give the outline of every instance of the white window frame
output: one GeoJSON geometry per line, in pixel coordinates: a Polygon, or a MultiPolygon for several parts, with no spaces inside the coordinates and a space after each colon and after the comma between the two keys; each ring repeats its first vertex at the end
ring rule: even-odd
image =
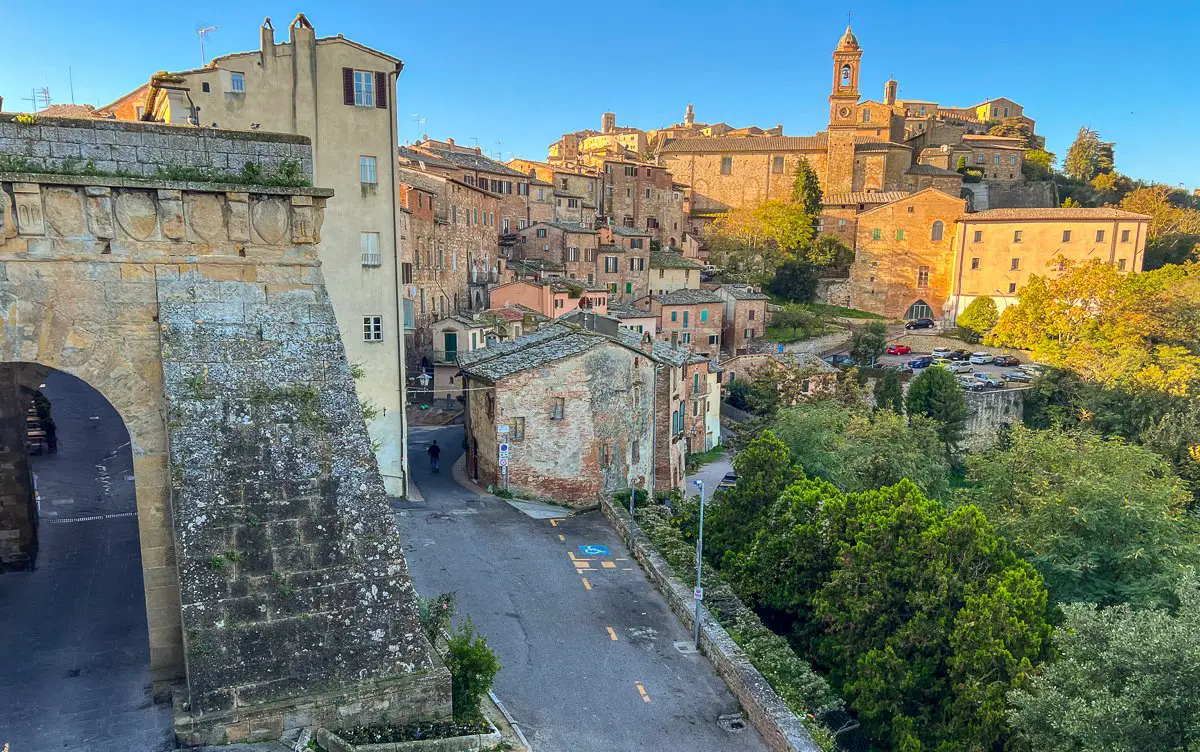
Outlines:
{"type": "Polygon", "coordinates": [[[353,70],[354,94],[354,102],[355,106],[372,108],[376,106],[375,77],[375,71],[353,70]]]}
{"type": "Polygon", "coordinates": [[[378,185],[377,170],[377,158],[374,156],[364,155],[360,155],[360,183],[364,185],[378,185]]]}
{"type": "Polygon", "coordinates": [[[365,267],[377,267],[381,266],[380,232],[360,232],[360,244],[361,264],[365,267]]]}
{"type": "Polygon", "coordinates": [[[229,92],[236,94],[245,94],[245,77],[244,73],[231,71],[229,78],[229,92]]]}
{"type": "Polygon", "coordinates": [[[382,315],[369,315],[363,317],[363,340],[366,342],[382,342],[383,338],[382,315]]]}

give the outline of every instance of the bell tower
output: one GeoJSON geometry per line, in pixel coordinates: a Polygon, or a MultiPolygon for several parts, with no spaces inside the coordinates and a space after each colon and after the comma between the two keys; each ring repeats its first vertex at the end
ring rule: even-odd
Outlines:
{"type": "Polygon", "coordinates": [[[833,52],[833,77],[831,93],[829,97],[830,113],[828,132],[825,194],[848,193],[853,190],[854,176],[854,154],[857,107],[860,97],[858,85],[862,51],[851,29],[848,25],[833,52]]]}

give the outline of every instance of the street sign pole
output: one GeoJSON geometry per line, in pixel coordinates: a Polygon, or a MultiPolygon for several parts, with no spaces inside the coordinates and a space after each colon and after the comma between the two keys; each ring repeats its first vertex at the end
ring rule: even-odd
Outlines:
{"type": "Polygon", "coordinates": [[[696,586],[694,592],[695,607],[694,622],[695,630],[694,641],[695,649],[699,652],[700,624],[700,612],[703,590],[701,581],[702,573],[702,559],[705,501],[704,484],[702,480],[694,480],[693,482],[700,490],[699,530],[696,551],[696,586]]]}

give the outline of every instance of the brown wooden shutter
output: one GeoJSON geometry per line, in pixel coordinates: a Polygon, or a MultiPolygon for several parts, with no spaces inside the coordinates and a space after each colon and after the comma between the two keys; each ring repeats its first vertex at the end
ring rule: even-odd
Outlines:
{"type": "Polygon", "coordinates": [[[354,72],[352,68],[343,68],[343,84],[344,104],[352,106],[355,104],[354,85],[354,72]]]}
{"type": "Polygon", "coordinates": [[[388,79],[386,73],[376,71],[375,76],[376,102],[376,107],[382,109],[388,109],[388,87],[387,83],[388,79]]]}

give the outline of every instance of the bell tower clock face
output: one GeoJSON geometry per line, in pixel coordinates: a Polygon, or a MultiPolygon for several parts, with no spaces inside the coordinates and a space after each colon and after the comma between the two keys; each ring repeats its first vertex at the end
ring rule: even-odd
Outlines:
{"type": "Polygon", "coordinates": [[[847,119],[851,116],[851,111],[849,107],[844,105],[839,107],[837,112],[838,116],[842,119],[847,119]]]}

